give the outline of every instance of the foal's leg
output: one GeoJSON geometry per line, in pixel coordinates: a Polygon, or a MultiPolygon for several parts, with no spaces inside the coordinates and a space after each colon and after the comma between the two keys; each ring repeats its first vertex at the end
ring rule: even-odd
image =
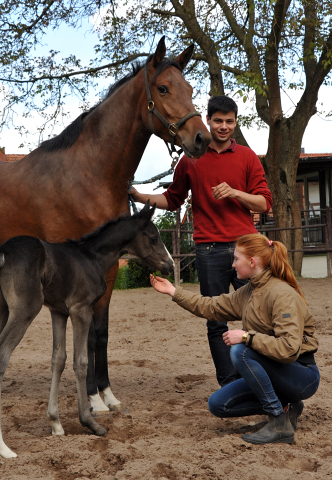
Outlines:
{"type": "Polygon", "coordinates": [[[1,333],[8,320],[9,312],[7,302],[6,302],[1,289],[0,287],[0,333],[1,333]]]}
{"type": "Polygon", "coordinates": [[[86,388],[86,382],[88,361],[87,348],[88,333],[93,313],[92,308],[88,307],[82,307],[76,306],[70,310],[70,314],[73,327],[74,349],[74,359],[73,364],[76,377],[77,390],[78,394],[79,416],[81,424],[89,428],[97,435],[104,435],[106,432],[105,428],[98,424],[91,415],[86,388]]]}
{"type": "Polygon", "coordinates": [[[24,302],[24,299],[14,299],[15,304],[10,309],[8,320],[0,335],[0,455],[4,458],[12,458],[18,456],[12,450],[7,447],[3,440],[1,428],[1,392],[3,377],[9,362],[10,357],[13,351],[23,337],[27,329],[40,310],[43,304],[43,300],[37,291],[35,296],[40,298],[34,298],[29,296],[28,302],[24,302]]]}
{"type": "Polygon", "coordinates": [[[87,387],[91,408],[94,414],[116,410],[127,412],[121,405],[121,402],[112,394],[108,373],[108,358],[107,354],[108,338],[109,308],[109,304],[114,286],[118,269],[118,261],[108,273],[106,277],[107,283],[107,291],[103,297],[98,301],[94,308],[94,312],[93,323],[90,328],[89,335],[89,361],[87,383],[87,387]],[[100,395],[103,400],[101,402],[100,395]]]}
{"type": "Polygon", "coordinates": [[[64,369],[67,355],[66,354],[66,329],[68,316],[62,314],[51,309],[53,336],[52,370],[52,380],[47,413],[47,417],[50,423],[52,430],[52,435],[63,435],[64,431],[59,418],[58,398],[60,378],[64,369]]]}

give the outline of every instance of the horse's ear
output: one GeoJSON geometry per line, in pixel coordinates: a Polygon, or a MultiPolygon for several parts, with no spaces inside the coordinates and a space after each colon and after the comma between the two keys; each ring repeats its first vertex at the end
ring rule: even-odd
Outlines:
{"type": "Polygon", "coordinates": [[[155,52],[153,56],[153,67],[156,68],[163,59],[164,58],[166,53],[165,36],[163,36],[160,40],[158,44],[155,52]]]}
{"type": "Polygon", "coordinates": [[[184,70],[187,65],[193,54],[194,48],[194,44],[192,44],[184,50],[179,56],[175,58],[175,60],[179,65],[182,71],[183,70],[184,70]]]}

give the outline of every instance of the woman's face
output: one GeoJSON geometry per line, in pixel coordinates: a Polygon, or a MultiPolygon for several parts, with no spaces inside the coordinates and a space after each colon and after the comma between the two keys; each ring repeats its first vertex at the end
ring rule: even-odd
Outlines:
{"type": "Polygon", "coordinates": [[[236,270],[238,279],[245,279],[250,278],[253,274],[253,272],[250,260],[241,253],[240,249],[235,249],[234,254],[234,260],[232,266],[236,270]]]}

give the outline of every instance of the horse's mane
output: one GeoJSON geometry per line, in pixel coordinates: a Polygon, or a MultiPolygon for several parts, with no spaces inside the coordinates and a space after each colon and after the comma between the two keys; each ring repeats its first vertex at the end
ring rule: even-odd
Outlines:
{"type": "MultiPolygon", "coordinates": [[[[54,151],[67,149],[73,145],[82,131],[83,127],[83,119],[93,111],[102,103],[110,97],[122,86],[135,77],[144,66],[150,62],[153,55],[150,55],[145,62],[137,62],[132,65],[132,72],[128,74],[110,86],[108,91],[104,98],[93,107],[80,115],[58,135],[42,142],[38,147],[49,152],[54,151]]],[[[181,71],[183,71],[175,60],[168,58],[164,58],[157,66],[155,73],[151,82],[151,84],[160,73],[170,66],[174,66],[181,71]]]]}
{"type": "Polygon", "coordinates": [[[117,219],[108,221],[103,224],[95,229],[95,230],[87,234],[86,234],[79,239],[78,240],[72,239],[67,239],[67,242],[71,243],[75,245],[80,246],[84,244],[91,239],[93,239],[99,236],[112,225],[114,226],[121,222],[128,222],[141,216],[141,212],[137,212],[130,216],[124,214],[117,219]]]}

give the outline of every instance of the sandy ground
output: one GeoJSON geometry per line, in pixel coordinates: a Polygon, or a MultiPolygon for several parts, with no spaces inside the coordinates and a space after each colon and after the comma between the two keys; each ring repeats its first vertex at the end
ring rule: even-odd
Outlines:
{"type": "MultiPolygon", "coordinates": [[[[0,480],[8,480],[85,480],[89,479],[118,480],[218,480],[223,479],[240,480],[332,479],[332,415],[331,402],[332,360],[331,356],[332,322],[332,279],[302,279],[300,282],[314,315],[320,340],[317,362],[321,370],[322,382],[317,394],[305,402],[305,408],[300,420],[295,443],[291,445],[280,444],[257,446],[246,443],[240,438],[243,433],[254,431],[257,423],[261,425],[265,417],[256,416],[222,420],[214,417],[207,411],[207,399],[218,387],[207,342],[205,322],[182,310],[166,296],[158,294],[151,288],[114,292],[110,312],[109,368],[114,392],[131,414],[110,413],[98,420],[108,431],[107,436],[99,439],[79,424],[72,360],[71,327],[68,328],[68,361],[63,375],[60,392],[60,413],[66,436],[52,437],[46,417],[46,411],[51,377],[50,362],[52,342],[49,310],[42,310],[13,354],[3,382],[2,403],[2,421],[4,438],[8,446],[18,454],[18,459],[0,459],[0,480]]],[[[198,286],[190,285],[188,289],[198,292],[198,286]]],[[[233,328],[239,328],[239,323],[233,323],[233,328]]]]}

